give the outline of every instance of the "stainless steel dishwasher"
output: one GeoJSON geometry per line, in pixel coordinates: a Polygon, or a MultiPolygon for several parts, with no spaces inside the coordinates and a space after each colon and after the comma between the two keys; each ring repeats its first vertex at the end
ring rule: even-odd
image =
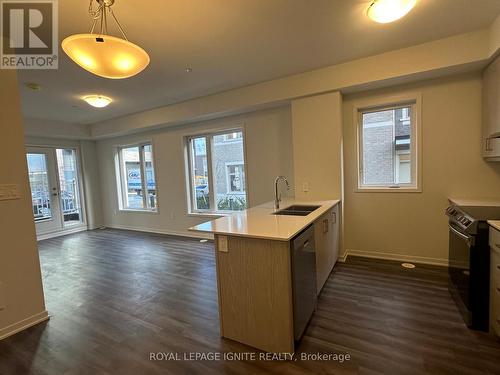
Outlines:
{"type": "Polygon", "coordinates": [[[314,236],[314,226],[310,225],[293,239],[291,243],[292,261],[293,297],[294,327],[294,337],[296,341],[300,339],[316,307],[316,260],[314,236]]]}

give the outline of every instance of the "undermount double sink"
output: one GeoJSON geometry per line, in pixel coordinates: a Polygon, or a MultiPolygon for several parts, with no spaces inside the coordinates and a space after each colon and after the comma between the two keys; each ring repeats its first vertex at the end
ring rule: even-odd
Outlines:
{"type": "Polygon", "coordinates": [[[287,207],[272,213],[272,214],[277,215],[303,216],[306,216],[311,213],[317,209],[321,207],[322,206],[312,205],[294,205],[287,207]]]}

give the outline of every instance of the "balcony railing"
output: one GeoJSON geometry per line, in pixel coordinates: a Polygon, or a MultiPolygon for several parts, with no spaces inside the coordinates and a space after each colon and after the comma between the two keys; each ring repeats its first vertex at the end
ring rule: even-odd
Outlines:
{"type": "MultiPolygon", "coordinates": [[[[32,200],[33,213],[36,220],[48,219],[52,216],[50,191],[48,183],[45,179],[34,178],[30,178],[30,181],[32,200]]],[[[67,180],[61,181],[61,192],[60,197],[61,207],[63,215],[67,215],[81,212],[80,211],[79,202],[77,192],[77,181],[73,179],[74,180],[67,180]]]]}

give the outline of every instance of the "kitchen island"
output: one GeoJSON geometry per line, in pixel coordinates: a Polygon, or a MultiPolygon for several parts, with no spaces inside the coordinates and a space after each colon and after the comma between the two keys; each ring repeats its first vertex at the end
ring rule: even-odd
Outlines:
{"type": "Polygon", "coordinates": [[[240,342],[265,351],[287,353],[293,352],[295,340],[300,338],[314,308],[315,300],[337,260],[339,248],[339,234],[340,200],[311,202],[288,200],[281,203],[282,208],[294,206],[298,208],[309,206],[312,211],[307,213],[277,215],[273,203],[268,203],[195,226],[189,230],[214,234],[215,243],[220,324],[221,336],[240,342]]]}

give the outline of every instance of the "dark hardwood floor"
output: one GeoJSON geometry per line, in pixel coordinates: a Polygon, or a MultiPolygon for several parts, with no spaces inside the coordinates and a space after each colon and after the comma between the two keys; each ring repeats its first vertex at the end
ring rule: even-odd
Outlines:
{"type": "Polygon", "coordinates": [[[444,268],[419,265],[415,270],[402,269],[398,263],[351,257],[346,264],[338,263],[319,297],[317,310],[298,348],[297,353],[324,353],[349,354],[351,359],[342,363],[338,361],[231,361],[150,361],[150,353],[220,352],[257,352],[245,346],[219,337],[218,317],[213,243],[201,243],[197,240],[117,230],[96,230],[43,241],[39,245],[47,307],[51,315],[51,321],[31,328],[0,342],[0,374],[255,374],[260,373],[283,374],[477,374],[500,373],[500,341],[484,333],[474,332],[466,328],[447,290],[447,274],[444,268]]]}

